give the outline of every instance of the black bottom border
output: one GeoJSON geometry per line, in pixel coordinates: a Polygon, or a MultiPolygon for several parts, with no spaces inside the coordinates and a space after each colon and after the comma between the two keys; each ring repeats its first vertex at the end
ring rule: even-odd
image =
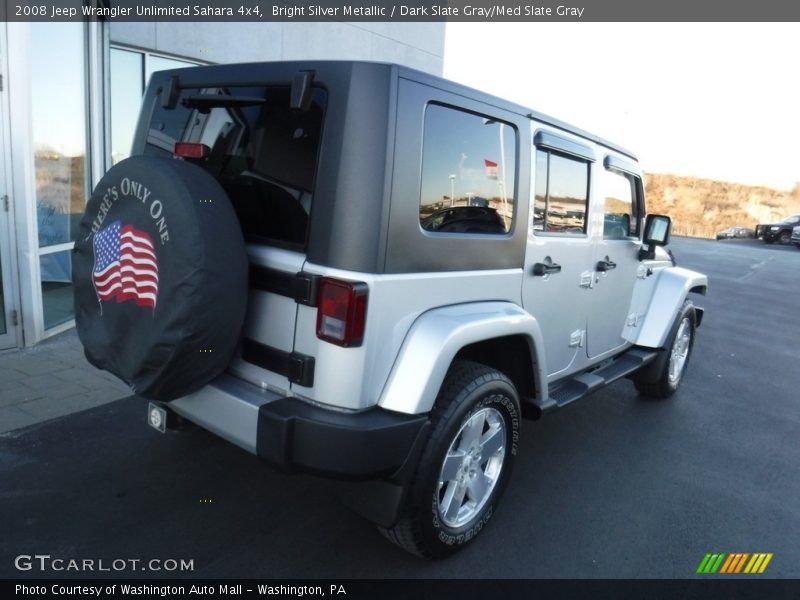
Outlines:
{"type": "Polygon", "coordinates": [[[576,598],[609,599],[644,598],[649,599],[742,598],[800,599],[800,579],[764,579],[704,578],[677,580],[623,580],[613,579],[591,580],[532,580],[510,579],[488,580],[449,579],[385,580],[316,580],[254,579],[236,580],[214,579],[152,579],[120,580],[104,577],[95,579],[2,579],[2,597],[33,598],[185,598],[209,597],[248,598],[336,598],[345,599],[416,600],[424,598],[475,600],[523,598],[548,599],[576,598]]]}

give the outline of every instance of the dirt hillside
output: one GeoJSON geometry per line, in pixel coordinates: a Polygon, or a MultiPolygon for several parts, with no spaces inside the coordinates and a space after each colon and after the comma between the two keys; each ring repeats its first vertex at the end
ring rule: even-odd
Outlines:
{"type": "Polygon", "coordinates": [[[712,180],[666,174],[646,174],[645,181],[648,212],[671,215],[675,234],[697,237],[714,238],[717,232],[732,226],[754,227],[758,223],[768,223],[778,221],[791,214],[800,213],[800,182],[790,191],[782,191],[766,187],[757,187],[712,180]]]}

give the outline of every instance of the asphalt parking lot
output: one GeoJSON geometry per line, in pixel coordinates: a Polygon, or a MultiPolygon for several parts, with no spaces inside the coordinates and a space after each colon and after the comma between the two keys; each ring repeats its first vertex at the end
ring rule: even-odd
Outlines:
{"type": "Polygon", "coordinates": [[[675,238],[671,247],[680,265],[708,273],[711,293],[695,300],[707,309],[689,369],[677,395],[667,402],[641,399],[625,380],[537,421],[526,421],[516,471],[500,507],[478,542],[451,559],[426,563],[394,548],[371,526],[338,503],[329,482],[274,472],[259,460],[201,430],[162,435],[145,426],[145,401],[132,398],[0,435],[0,577],[65,576],[69,573],[20,572],[14,568],[14,556],[37,553],[76,559],[192,559],[194,570],[186,573],[124,571],[117,576],[162,576],[282,578],[692,578],[705,553],[768,552],[774,555],[763,577],[800,578],[800,396],[797,376],[800,353],[800,250],[748,241],[706,241],[675,238]]]}

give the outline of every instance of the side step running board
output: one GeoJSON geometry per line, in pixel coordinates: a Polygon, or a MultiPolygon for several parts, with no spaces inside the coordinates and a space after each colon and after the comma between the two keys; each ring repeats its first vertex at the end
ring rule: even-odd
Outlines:
{"type": "Polygon", "coordinates": [[[581,398],[637,370],[653,360],[658,356],[659,352],[640,348],[632,348],[609,364],[596,370],[578,375],[560,385],[557,389],[550,393],[550,401],[546,406],[542,406],[543,410],[563,406],[581,398]]]}

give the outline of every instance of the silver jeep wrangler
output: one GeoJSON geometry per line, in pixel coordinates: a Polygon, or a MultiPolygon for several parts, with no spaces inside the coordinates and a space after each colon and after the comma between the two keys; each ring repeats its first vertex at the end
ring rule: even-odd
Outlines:
{"type": "Polygon", "coordinates": [[[282,469],[348,479],[344,499],[401,548],[421,556],[446,556],[472,541],[491,518],[511,473],[518,449],[521,419],[571,402],[626,376],[642,395],[669,398],[681,383],[703,313],[687,296],[707,293],[706,276],[677,266],[667,252],[670,218],[647,214],[640,168],[632,152],[553,118],[439,78],[394,65],[353,62],[301,62],[211,66],[155,73],[145,95],[131,157],[113,167],[99,184],[87,206],[73,260],[77,326],[88,360],[125,380],[137,394],[151,399],[149,421],[159,429],[179,418],[191,421],[282,469]]]}

